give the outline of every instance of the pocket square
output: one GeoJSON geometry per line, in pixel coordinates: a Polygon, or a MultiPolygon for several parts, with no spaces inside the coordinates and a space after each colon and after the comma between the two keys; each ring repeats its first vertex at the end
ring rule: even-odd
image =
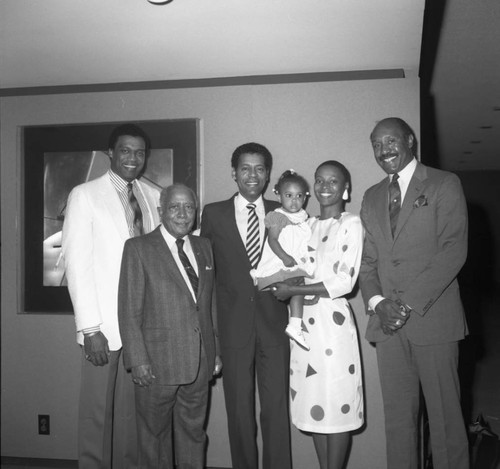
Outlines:
{"type": "Polygon", "coordinates": [[[213,269],[212,266],[207,266],[209,265],[205,266],[205,270],[208,270],[206,271],[211,270],[213,269]]]}
{"type": "Polygon", "coordinates": [[[427,197],[424,195],[420,195],[415,201],[413,205],[416,209],[417,208],[428,205],[427,197]]]}

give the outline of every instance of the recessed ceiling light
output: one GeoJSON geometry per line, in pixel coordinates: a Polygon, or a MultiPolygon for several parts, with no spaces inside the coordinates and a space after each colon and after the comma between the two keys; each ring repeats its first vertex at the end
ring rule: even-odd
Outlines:
{"type": "Polygon", "coordinates": [[[149,3],[157,5],[162,5],[167,4],[173,1],[174,0],[147,0],[149,3]]]}

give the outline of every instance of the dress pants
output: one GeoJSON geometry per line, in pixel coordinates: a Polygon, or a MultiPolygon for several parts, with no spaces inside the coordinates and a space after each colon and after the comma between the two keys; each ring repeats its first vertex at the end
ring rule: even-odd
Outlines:
{"type": "MultiPolygon", "coordinates": [[[[207,411],[209,387],[209,377],[207,361],[203,347],[201,347],[200,365],[197,377],[193,383],[180,385],[159,385],[154,382],[148,387],[135,386],[138,430],[138,455],[139,461],[138,468],[145,469],[204,469],[206,446],[207,440],[205,426],[207,411]]],[[[181,364],[183,357],[178,357],[181,364]]]]}
{"type": "Polygon", "coordinates": [[[424,398],[428,415],[430,431],[430,440],[434,469],[468,469],[468,443],[460,403],[460,389],[458,375],[458,342],[430,345],[414,345],[407,337],[403,327],[386,341],[377,343],[376,347],[384,406],[387,446],[387,469],[417,469],[418,463],[420,385],[424,398]]]}
{"type": "Polygon", "coordinates": [[[256,439],[257,435],[257,428],[255,410],[255,379],[257,379],[261,411],[260,420],[263,444],[263,453],[262,457],[264,469],[291,469],[291,454],[288,400],[289,396],[289,345],[286,338],[282,344],[266,347],[261,344],[254,331],[248,344],[242,348],[222,349],[223,369],[223,383],[228,422],[228,428],[233,469],[257,469],[259,465],[256,439]]]}
{"type": "Polygon", "coordinates": [[[82,367],[78,431],[79,469],[135,469],[137,465],[137,439],[133,384],[130,374],[126,372],[121,355],[121,350],[110,352],[109,363],[101,367],[93,365],[85,359],[85,353],[82,346],[82,367]]]}

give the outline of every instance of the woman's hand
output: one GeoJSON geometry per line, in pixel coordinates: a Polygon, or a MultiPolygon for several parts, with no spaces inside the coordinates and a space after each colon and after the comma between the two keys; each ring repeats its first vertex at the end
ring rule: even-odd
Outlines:
{"type": "Polygon", "coordinates": [[[314,297],[307,299],[309,298],[304,298],[303,304],[306,306],[314,305],[318,303],[321,297],[320,295],[315,295],[314,297]]]}
{"type": "Polygon", "coordinates": [[[285,266],[286,267],[290,268],[295,266],[297,263],[293,257],[288,255],[286,257],[282,258],[283,263],[285,266]]]}

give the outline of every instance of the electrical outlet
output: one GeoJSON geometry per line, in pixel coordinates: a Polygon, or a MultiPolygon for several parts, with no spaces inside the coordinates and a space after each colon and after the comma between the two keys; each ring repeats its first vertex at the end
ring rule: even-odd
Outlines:
{"type": "Polygon", "coordinates": [[[48,415],[38,415],[38,434],[41,435],[50,435],[50,416],[48,415]]]}

